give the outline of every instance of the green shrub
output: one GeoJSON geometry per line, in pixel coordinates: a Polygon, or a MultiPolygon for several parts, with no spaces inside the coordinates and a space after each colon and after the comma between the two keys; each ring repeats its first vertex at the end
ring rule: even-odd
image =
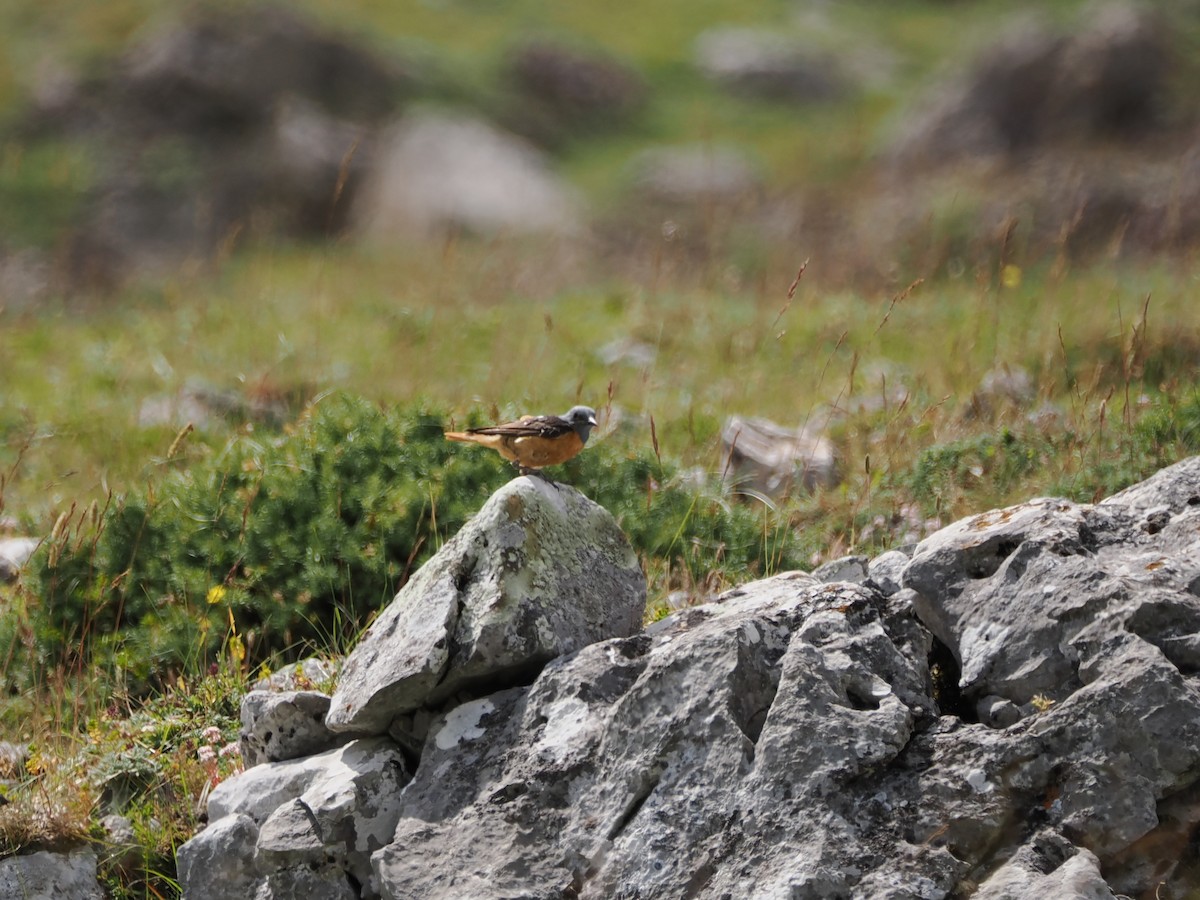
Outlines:
{"type": "MultiPolygon", "coordinates": [[[[289,433],[269,438],[238,436],[214,455],[99,510],[65,518],[37,557],[31,587],[37,599],[27,605],[35,655],[42,665],[78,661],[75,648],[81,648],[136,689],[171,672],[201,670],[219,658],[223,648],[245,667],[279,654],[294,655],[303,644],[326,648],[354,635],[375,611],[388,602],[410,574],[468,519],[513,472],[496,454],[453,445],[443,439],[444,416],[425,408],[385,411],[360,398],[334,394],[313,407],[289,433]]],[[[626,454],[609,442],[599,442],[557,474],[611,510],[642,557],[698,573],[718,570],[742,577],[798,565],[792,532],[764,507],[739,505],[683,479],[676,469],[645,451],[626,454]]]]}

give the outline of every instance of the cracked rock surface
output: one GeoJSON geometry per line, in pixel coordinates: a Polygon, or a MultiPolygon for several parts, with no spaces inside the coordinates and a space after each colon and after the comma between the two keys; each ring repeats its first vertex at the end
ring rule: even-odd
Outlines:
{"type": "Polygon", "coordinates": [[[326,721],[331,730],[384,734],[397,716],[444,700],[463,690],[520,679],[555,657],[606,638],[631,635],[640,629],[645,603],[645,580],[635,554],[611,514],[572,488],[527,475],[509,482],[407,583],[346,660],[326,721]]]}
{"type": "Polygon", "coordinates": [[[789,572],[736,588],[709,605],[685,609],[644,629],[628,626],[633,604],[617,576],[603,584],[615,611],[604,633],[603,596],[593,606],[570,591],[578,560],[625,559],[619,540],[611,557],[540,536],[528,509],[544,503],[554,527],[585,533],[567,489],[522,478],[491,499],[479,519],[443,549],[446,559],[411,582],[424,585],[364,639],[332,702],[346,704],[345,728],[389,729],[401,742],[374,736],[307,759],[263,763],[212,793],[209,827],[180,851],[186,898],[215,896],[198,872],[212,871],[262,897],[507,898],[1042,898],[1181,897],[1200,888],[1200,464],[1197,457],[1093,506],[1046,498],[964,519],[927,538],[911,552],[867,563],[862,584],[789,572]],[[391,759],[397,777],[346,794],[320,775],[331,755],[355,751],[360,766],[391,759]],[[579,626],[561,629],[568,611],[526,617],[496,592],[550,583],[579,626]],[[506,569],[506,550],[546,563],[571,546],[555,582],[506,569]],[[480,678],[479,648],[521,648],[523,665],[507,655],[480,678]],[[511,634],[497,637],[478,610],[496,609],[511,634]],[[356,809],[387,809],[361,830],[356,809]]]}

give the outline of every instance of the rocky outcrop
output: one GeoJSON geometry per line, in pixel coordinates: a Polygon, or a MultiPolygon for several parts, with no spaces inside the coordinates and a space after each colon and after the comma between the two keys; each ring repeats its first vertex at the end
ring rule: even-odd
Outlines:
{"type": "MultiPolygon", "coordinates": [[[[329,717],[348,704],[347,725],[396,735],[361,739],[315,757],[260,765],[213,791],[209,827],[181,850],[180,870],[187,897],[212,896],[206,870],[270,897],[297,890],[314,897],[457,898],[659,897],[986,898],[1182,895],[1196,888],[1197,777],[1200,767],[1200,457],[1092,506],[1047,498],[962,520],[928,537],[912,551],[837,560],[815,576],[788,572],[726,593],[713,603],[681,611],[643,630],[588,631],[543,653],[522,642],[549,626],[503,613],[492,622],[507,636],[489,644],[526,647],[530,668],[504,666],[446,692],[438,686],[479,648],[479,630],[460,643],[447,619],[518,607],[529,585],[509,550],[565,546],[538,530],[553,521],[596,538],[582,499],[570,489],[522,478],[498,494],[398,601],[349,660],[329,717]],[[331,786],[328,768],[334,758],[340,771],[389,770],[392,776],[352,789],[331,786]],[[452,579],[467,558],[495,576],[452,579]],[[366,828],[337,796],[372,811],[366,828]],[[388,645],[412,665],[378,663],[388,645]]],[[[555,587],[543,597],[585,611],[600,600],[555,587]]],[[[619,596],[609,582],[596,596],[619,596]]],[[[565,555],[571,571],[581,549],[565,555]]]]}
{"type": "Polygon", "coordinates": [[[892,159],[910,165],[941,165],[965,157],[1002,157],[1026,154],[1052,142],[1090,137],[1136,136],[1155,125],[1163,115],[1172,62],[1169,32],[1152,7],[1119,2],[1090,10],[1077,33],[1070,34],[1036,20],[1021,20],[972,61],[970,71],[932,89],[917,109],[908,115],[889,152],[892,159]]]}
{"type": "Polygon", "coordinates": [[[377,128],[423,88],[423,80],[407,60],[383,55],[283,5],[247,4],[231,10],[195,7],[143,32],[101,76],[64,80],[56,90],[39,92],[22,126],[27,134],[82,141],[95,171],[93,185],[66,241],[66,257],[54,277],[85,286],[111,284],[137,273],[172,271],[184,260],[208,261],[243,235],[264,232],[324,236],[339,230],[368,166],[372,140],[377,128]]]}

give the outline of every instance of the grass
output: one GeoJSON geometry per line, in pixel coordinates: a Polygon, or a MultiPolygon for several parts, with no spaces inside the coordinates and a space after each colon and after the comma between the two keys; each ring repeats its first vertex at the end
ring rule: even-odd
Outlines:
{"type": "MultiPolygon", "coordinates": [[[[219,479],[230,445],[270,459],[303,437],[305,424],[335,395],[401,421],[413,408],[438,410],[445,422],[561,411],[580,400],[605,409],[593,446],[563,476],[606,504],[638,543],[651,587],[648,619],[667,614],[669,598],[699,601],[731,583],[852,552],[874,553],[918,538],[960,516],[1042,494],[1096,499],[1200,448],[1200,316],[1195,311],[1194,256],[1080,262],[1025,258],[1021,246],[973,246],[971,195],[948,187],[924,236],[886,261],[813,257],[790,298],[788,290],[810,251],[804,236],[749,237],[735,210],[681,223],[689,235],[665,237],[655,213],[621,224],[628,193],[626,160],[642,146],[693,141],[747,145],[774,187],[816,186],[835,194],[862,191],[862,168],[913,89],[986,37],[1010,4],[839,3],[819,22],[793,19],[792,4],[773,2],[753,9],[754,22],[816,35],[835,48],[863,38],[889,50],[893,74],[843,105],[798,111],[779,104],[734,101],[690,70],[691,43],[703,28],[740,21],[752,10],[718,0],[648,6],[637,29],[599,4],[551,5],[531,0],[481,7],[462,3],[305,2],[308,10],[384,49],[416,48],[440,58],[461,92],[483,104],[507,49],[528,31],[570,35],[636,65],[653,88],[649,106],[627,130],[566,144],[557,162],[617,228],[656,236],[626,254],[604,244],[452,239],[432,247],[269,242],[104,297],[59,297],[33,310],[0,309],[0,517],[14,517],[23,532],[48,535],[74,507],[62,543],[90,534],[80,522],[92,505],[203,500],[202,477],[219,479]],[[733,413],[827,432],[838,450],[843,479],[837,487],[758,504],[718,478],[726,466],[721,423],[733,413]],[[238,414],[200,420],[180,437],[189,416],[144,425],[144,405],[201,385],[289,410],[284,429],[238,414]],[[1034,395],[1018,403],[971,406],[982,377],[998,366],[1029,373],[1034,395]],[[841,274],[855,268],[890,272],[885,286],[841,274]],[[608,357],[612,347],[638,345],[650,355],[608,357]]],[[[167,607],[177,614],[190,662],[160,674],[148,696],[128,659],[93,634],[84,654],[49,655],[18,686],[9,662],[39,645],[45,601],[29,583],[0,589],[0,657],[11,689],[0,717],[0,737],[31,745],[31,757],[0,803],[0,854],[83,839],[99,841],[98,815],[121,809],[141,848],[133,860],[108,852],[101,865],[110,890],[118,897],[173,896],[173,848],[197,827],[195,805],[215,776],[199,751],[236,735],[237,700],[258,667],[246,623],[197,624],[227,607],[205,603],[204,569],[162,564],[190,582],[167,607]]],[[[148,1],[14,0],[0,13],[0,108],[12,113],[33,71],[45,56],[92,69],[162,10],[148,1]]],[[[0,146],[0,234],[43,247],[70,221],[93,176],[86,148],[8,139],[0,146]]],[[[433,550],[505,474],[473,448],[455,448],[405,479],[425,486],[436,521],[412,560],[433,550]],[[470,488],[452,473],[479,468],[470,488]]],[[[315,634],[270,659],[312,650],[343,651],[364,622],[335,586],[315,634]]],[[[230,617],[260,583],[229,581],[230,617]]],[[[1066,18],[1078,1],[1047,3],[1046,14],[1066,18]]],[[[98,596],[83,589],[69,599],[83,607],[98,596]]]]}

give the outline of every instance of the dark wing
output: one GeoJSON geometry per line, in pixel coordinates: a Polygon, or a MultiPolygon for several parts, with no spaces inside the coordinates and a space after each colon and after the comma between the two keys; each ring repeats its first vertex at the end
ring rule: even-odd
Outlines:
{"type": "Polygon", "coordinates": [[[538,437],[551,439],[561,437],[573,431],[571,423],[559,416],[526,416],[517,421],[486,427],[472,429],[468,432],[474,434],[516,437],[538,437]]]}

